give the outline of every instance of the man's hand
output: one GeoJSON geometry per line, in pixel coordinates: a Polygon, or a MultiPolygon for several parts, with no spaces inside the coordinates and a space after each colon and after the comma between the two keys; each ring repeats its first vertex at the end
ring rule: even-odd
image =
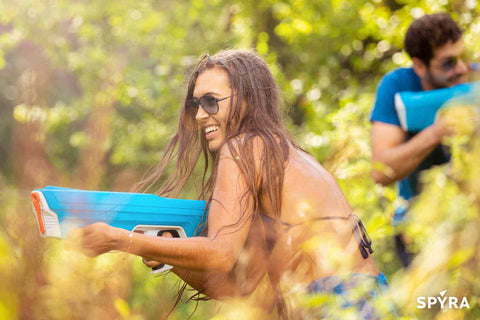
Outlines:
{"type": "Polygon", "coordinates": [[[440,135],[444,134],[442,137],[455,135],[462,136],[468,136],[472,135],[474,131],[478,128],[480,121],[480,115],[475,109],[475,107],[468,105],[459,105],[455,106],[449,107],[439,111],[437,119],[434,125],[438,127],[437,129],[440,135]]]}
{"type": "Polygon", "coordinates": [[[454,131],[455,131],[449,120],[443,117],[438,117],[433,125],[431,125],[432,131],[432,133],[436,136],[438,140],[442,141],[445,137],[448,137],[454,135],[454,131]]]}

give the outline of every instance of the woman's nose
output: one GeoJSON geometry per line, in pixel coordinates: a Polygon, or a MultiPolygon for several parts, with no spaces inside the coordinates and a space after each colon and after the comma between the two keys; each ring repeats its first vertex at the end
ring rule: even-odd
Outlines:
{"type": "Polygon", "coordinates": [[[206,112],[204,110],[201,106],[199,106],[195,117],[196,121],[200,121],[205,119],[209,117],[209,114],[206,112]]]}

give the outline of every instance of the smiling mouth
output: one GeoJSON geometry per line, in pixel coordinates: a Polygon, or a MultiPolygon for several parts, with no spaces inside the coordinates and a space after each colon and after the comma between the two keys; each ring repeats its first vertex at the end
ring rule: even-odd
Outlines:
{"type": "Polygon", "coordinates": [[[218,130],[219,128],[219,126],[210,126],[206,128],[205,129],[205,133],[207,134],[218,130]]]}
{"type": "Polygon", "coordinates": [[[464,78],[465,76],[464,74],[460,74],[456,76],[455,76],[448,80],[451,82],[457,83],[460,82],[465,82],[464,78]]]}
{"type": "Polygon", "coordinates": [[[218,131],[220,127],[215,125],[205,128],[206,139],[212,139],[215,135],[217,131],[218,131]]]}

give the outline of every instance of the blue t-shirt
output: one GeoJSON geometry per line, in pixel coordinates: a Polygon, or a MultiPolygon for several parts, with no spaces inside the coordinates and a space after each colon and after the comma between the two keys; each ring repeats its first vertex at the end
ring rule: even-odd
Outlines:
{"type": "MultiPolygon", "coordinates": [[[[375,104],[370,117],[370,121],[376,121],[396,125],[400,127],[399,119],[394,104],[394,96],[397,92],[408,91],[423,91],[419,77],[415,73],[412,68],[399,68],[385,75],[379,84],[377,91],[375,104]]],[[[419,193],[418,179],[420,171],[427,169],[435,165],[442,164],[449,161],[449,155],[445,153],[441,146],[437,146],[420,164],[410,175],[398,182],[398,194],[407,201],[419,193]]],[[[407,132],[406,142],[419,132],[407,132]]]]}

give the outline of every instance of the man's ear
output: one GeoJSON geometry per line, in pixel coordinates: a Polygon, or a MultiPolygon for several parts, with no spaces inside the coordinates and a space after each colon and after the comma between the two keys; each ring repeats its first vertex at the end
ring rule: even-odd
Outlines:
{"type": "Polygon", "coordinates": [[[416,74],[421,78],[424,78],[428,68],[422,60],[418,58],[414,57],[412,58],[413,64],[413,69],[416,74]]]}

